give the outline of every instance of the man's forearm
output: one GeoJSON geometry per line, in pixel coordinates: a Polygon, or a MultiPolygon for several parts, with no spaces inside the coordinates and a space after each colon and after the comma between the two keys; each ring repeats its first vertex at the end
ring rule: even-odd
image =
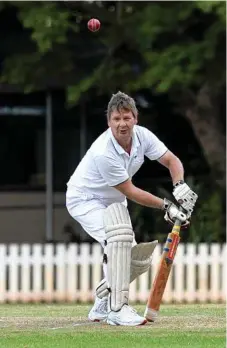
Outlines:
{"type": "Polygon", "coordinates": [[[179,159],[179,158],[175,156],[171,161],[168,168],[172,179],[173,184],[174,184],[180,180],[184,180],[184,169],[182,163],[179,159]]]}
{"type": "Polygon", "coordinates": [[[138,188],[139,187],[134,186],[132,190],[127,194],[127,198],[141,205],[145,206],[159,209],[163,209],[164,201],[164,200],[148,192],[138,188]]]}

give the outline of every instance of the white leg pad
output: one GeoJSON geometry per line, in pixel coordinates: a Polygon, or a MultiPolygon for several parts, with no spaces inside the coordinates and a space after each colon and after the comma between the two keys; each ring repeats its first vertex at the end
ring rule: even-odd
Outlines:
{"type": "MultiPolygon", "coordinates": [[[[152,256],[154,250],[159,241],[156,240],[151,242],[138,244],[133,247],[132,246],[131,259],[130,279],[130,283],[139,276],[149,270],[150,266],[151,266],[152,256]]],[[[96,290],[96,295],[100,298],[102,298],[109,295],[108,285],[106,281],[102,279],[102,281],[99,285],[96,290]]]]}
{"type": "Polygon", "coordinates": [[[107,256],[107,269],[108,287],[110,291],[110,306],[111,310],[116,311],[120,310],[124,304],[128,304],[129,292],[130,274],[131,254],[133,238],[133,233],[130,216],[126,207],[120,203],[114,203],[107,208],[104,213],[104,223],[106,234],[106,238],[107,246],[106,244],[107,256]]]}
{"type": "Polygon", "coordinates": [[[106,279],[104,278],[99,284],[96,289],[96,296],[100,298],[101,300],[104,297],[108,296],[110,292],[110,289],[108,288],[108,284],[106,279]]]}
{"type": "Polygon", "coordinates": [[[148,271],[151,265],[152,257],[153,252],[158,242],[157,240],[154,241],[146,243],[141,243],[136,245],[132,248],[131,259],[131,261],[130,282],[131,282],[136,278],[145,272],[148,271]]]}

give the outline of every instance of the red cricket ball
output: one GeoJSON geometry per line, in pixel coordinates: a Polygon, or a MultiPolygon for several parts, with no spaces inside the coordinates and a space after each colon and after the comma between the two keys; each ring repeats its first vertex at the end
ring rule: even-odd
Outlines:
{"type": "Polygon", "coordinates": [[[89,20],[87,24],[89,30],[93,32],[95,32],[99,30],[101,25],[100,21],[97,19],[93,18],[89,20]]]}

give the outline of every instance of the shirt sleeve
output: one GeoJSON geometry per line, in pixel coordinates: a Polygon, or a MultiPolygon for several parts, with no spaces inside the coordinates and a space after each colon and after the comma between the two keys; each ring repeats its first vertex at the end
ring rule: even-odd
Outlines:
{"type": "Polygon", "coordinates": [[[103,156],[98,156],[95,158],[95,162],[98,170],[103,179],[104,179],[109,186],[115,186],[129,179],[129,176],[126,170],[121,164],[117,162],[117,160],[111,157],[103,156]]]}
{"type": "Polygon", "coordinates": [[[163,142],[159,140],[157,136],[147,129],[145,128],[142,130],[144,131],[145,139],[145,156],[149,158],[151,160],[157,160],[165,154],[168,150],[168,149],[163,142]]]}

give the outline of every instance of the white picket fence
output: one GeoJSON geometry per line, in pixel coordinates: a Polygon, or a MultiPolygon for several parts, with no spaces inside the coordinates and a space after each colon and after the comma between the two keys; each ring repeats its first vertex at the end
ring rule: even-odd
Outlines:
{"type": "MultiPolygon", "coordinates": [[[[49,244],[35,244],[31,245],[25,244],[20,245],[12,244],[8,245],[0,244],[0,303],[9,302],[36,302],[69,301],[87,302],[93,300],[95,287],[102,278],[102,248],[97,244],[59,244],[55,245],[49,244]]],[[[177,302],[224,302],[226,298],[226,244],[201,244],[197,245],[191,244],[179,244],[174,263],[162,301],[166,303],[177,302]]],[[[162,251],[162,245],[158,245],[155,250],[153,258],[153,263],[150,271],[142,275],[130,285],[130,302],[138,301],[146,303],[150,288],[155,275],[162,251]]]]}

